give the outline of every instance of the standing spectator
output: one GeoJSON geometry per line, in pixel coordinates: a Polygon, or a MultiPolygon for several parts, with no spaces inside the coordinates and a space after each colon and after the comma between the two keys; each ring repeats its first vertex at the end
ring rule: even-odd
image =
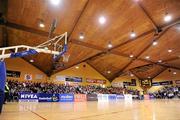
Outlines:
{"type": "Polygon", "coordinates": [[[9,99],[9,87],[7,82],[6,81],[5,88],[5,95],[4,104],[6,104],[6,103],[9,99]]]}

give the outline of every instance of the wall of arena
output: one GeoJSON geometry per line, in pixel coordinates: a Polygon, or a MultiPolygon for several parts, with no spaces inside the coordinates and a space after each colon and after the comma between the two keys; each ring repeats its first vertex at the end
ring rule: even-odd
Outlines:
{"type": "Polygon", "coordinates": [[[127,86],[127,87],[135,90],[136,89],[140,91],[142,91],[142,88],[140,87],[140,83],[138,79],[139,78],[134,77],[136,76],[131,77],[127,75],[128,76],[122,76],[118,77],[112,81],[112,85],[115,86],[119,86],[123,87],[123,82],[131,82],[131,79],[135,79],[136,81],[136,86],[127,86]]]}
{"type": "MultiPolygon", "coordinates": [[[[180,81],[180,74],[180,70],[171,69],[169,72],[169,69],[168,69],[166,70],[159,75],[153,79],[153,82],[157,82],[168,81],[173,81],[173,85],[176,86],[176,85],[180,86],[180,83],[179,81],[179,84],[177,84],[177,80],[179,80],[180,81]],[[177,72],[176,73],[174,76],[173,72],[177,72]]],[[[158,90],[162,88],[164,86],[160,85],[162,86],[152,86],[149,90],[149,92],[153,92],[158,90]]]]}
{"type": "MultiPolygon", "coordinates": [[[[16,58],[12,59],[5,59],[6,67],[8,71],[15,72],[15,71],[20,72],[20,77],[14,76],[14,77],[6,77],[8,78],[6,79],[13,80],[24,81],[29,80],[35,82],[46,82],[47,80],[47,75],[35,67],[30,64],[24,60],[20,58],[16,58]]],[[[8,75],[9,74],[7,71],[7,75],[8,76],[11,76],[11,75],[8,75]]],[[[14,75],[13,74],[12,72],[12,76],[14,75]]]]}
{"type": "Polygon", "coordinates": [[[103,85],[108,86],[110,86],[111,85],[109,81],[110,80],[108,80],[98,72],[86,63],[82,63],[78,65],[77,66],[79,67],[77,70],[76,66],[71,67],[71,68],[64,70],[55,74],[50,77],[50,80],[56,83],[64,83],[64,81],[62,80],[57,80],[57,76],[69,76],[80,77],[82,78],[82,82],[78,84],[83,85],[90,85],[95,84],[93,85],[98,85],[98,83],[90,83],[86,82],[86,79],[102,80],[104,80],[107,82],[103,85]]]}

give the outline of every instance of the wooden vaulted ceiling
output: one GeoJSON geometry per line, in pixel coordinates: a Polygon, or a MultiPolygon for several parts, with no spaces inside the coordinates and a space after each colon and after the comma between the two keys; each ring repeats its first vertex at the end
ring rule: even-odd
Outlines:
{"type": "Polygon", "coordinates": [[[35,60],[32,64],[49,75],[76,65],[82,62],[86,62],[111,81],[112,80],[120,75],[124,72],[129,71],[134,74],[140,79],[145,79],[149,77],[153,78],[168,68],[180,69],[180,41],[180,1],[178,0],[62,0],[58,6],[53,6],[49,0],[8,0],[6,16],[6,21],[3,25],[7,28],[1,31],[1,35],[6,33],[8,37],[0,37],[0,43],[2,47],[25,44],[26,45],[35,46],[47,40],[48,33],[52,20],[56,18],[58,20],[58,24],[54,34],[55,35],[61,34],[68,31],[69,46],[68,52],[70,55],[69,62],[60,67],[56,70],[54,70],[52,56],[47,54],[41,54],[25,57],[24,59],[28,61],[31,59],[35,60]],[[106,17],[106,22],[103,26],[98,23],[98,17],[102,15],[106,17]],[[163,18],[164,18],[166,12],[172,15],[172,21],[168,22],[164,22],[163,18]],[[38,25],[40,20],[43,20],[45,24],[45,28],[40,28],[38,25]],[[136,38],[132,39],[129,36],[132,30],[137,34],[136,38]],[[85,36],[84,40],[79,40],[79,35],[82,31],[85,36]],[[106,47],[110,40],[113,46],[110,50],[106,47]],[[158,42],[158,46],[151,46],[154,39],[158,42]],[[168,49],[172,49],[173,53],[167,53],[168,49]],[[146,56],[150,56],[150,59],[145,59],[146,56]],[[158,63],[158,60],[162,60],[162,63],[158,63]],[[133,58],[128,57],[133,54],[133,58]],[[111,73],[106,72],[111,70],[111,73]],[[4,44],[5,41],[8,44],[4,44]]]}

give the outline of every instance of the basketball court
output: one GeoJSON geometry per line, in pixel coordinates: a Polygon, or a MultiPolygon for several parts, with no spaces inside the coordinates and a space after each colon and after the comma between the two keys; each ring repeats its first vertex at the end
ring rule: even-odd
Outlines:
{"type": "Polygon", "coordinates": [[[0,120],[98,120],[107,120],[111,119],[116,120],[180,120],[180,16],[180,0],[0,0],[0,120]]]}
{"type": "Polygon", "coordinates": [[[102,103],[94,102],[90,102],[68,103],[35,103],[11,103],[6,106],[5,105],[4,112],[1,116],[2,120],[56,120],[60,119],[67,120],[96,120],[94,119],[101,120],[107,120],[111,119],[118,120],[122,119],[129,120],[179,120],[180,112],[179,114],[180,105],[179,107],[180,101],[178,100],[154,100],[150,101],[134,101],[131,103],[127,103],[123,101],[117,102],[106,102],[102,103]]]}

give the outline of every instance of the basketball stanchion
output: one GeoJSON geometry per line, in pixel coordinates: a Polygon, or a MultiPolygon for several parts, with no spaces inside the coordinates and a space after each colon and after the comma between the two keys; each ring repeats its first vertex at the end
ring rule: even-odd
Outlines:
{"type": "Polygon", "coordinates": [[[33,47],[25,45],[20,45],[16,46],[6,47],[0,48],[0,67],[0,113],[1,113],[4,101],[4,92],[5,88],[6,74],[6,68],[5,64],[4,59],[9,58],[14,58],[23,57],[31,55],[34,55],[40,53],[52,54],[55,57],[52,57],[56,60],[60,59],[60,57],[63,57],[63,60],[68,61],[69,57],[69,56],[64,55],[67,51],[67,32],[65,32],[65,33],[55,37],[37,46],[33,47]],[[9,51],[14,51],[10,53],[9,52],[9,51]],[[23,52],[22,49],[25,49],[23,52]],[[64,57],[65,56],[67,57],[64,57]]]}

